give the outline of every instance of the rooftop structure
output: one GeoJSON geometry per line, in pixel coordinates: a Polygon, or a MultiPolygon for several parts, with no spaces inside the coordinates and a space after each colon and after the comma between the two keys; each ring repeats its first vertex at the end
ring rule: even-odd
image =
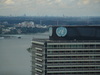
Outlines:
{"type": "Polygon", "coordinates": [[[88,25],[90,26],[85,25],[87,26],[83,25],[78,26],[80,25],[69,25],[67,26],[62,27],[64,26],[61,27],[57,26],[52,26],[54,27],[50,28],[50,31],[54,32],[52,34],[52,36],[50,33],[51,37],[50,35],[50,40],[100,40],[100,26],[88,25]],[[64,36],[60,36],[59,34],[60,32],[60,34],[63,33],[64,30],[65,34],[64,36]]]}

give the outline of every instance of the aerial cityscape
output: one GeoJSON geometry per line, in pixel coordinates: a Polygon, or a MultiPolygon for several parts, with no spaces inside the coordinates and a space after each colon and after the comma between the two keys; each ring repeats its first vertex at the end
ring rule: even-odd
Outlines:
{"type": "Polygon", "coordinates": [[[100,17],[56,17],[50,16],[46,17],[48,16],[36,17],[37,16],[29,17],[25,17],[27,16],[21,17],[23,16],[17,17],[7,17],[9,16],[5,17],[4,16],[0,17],[0,34],[20,34],[31,33],[44,32],[48,31],[48,27],[52,25],[100,25],[100,17]]]}
{"type": "Polygon", "coordinates": [[[100,0],[0,0],[0,75],[100,75],[100,0]]]}

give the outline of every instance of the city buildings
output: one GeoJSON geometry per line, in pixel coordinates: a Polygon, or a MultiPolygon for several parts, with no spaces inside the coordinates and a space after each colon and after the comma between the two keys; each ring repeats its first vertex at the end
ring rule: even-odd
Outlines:
{"type": "Polygon", "coordinates": [[[31,52],[32,56],[32,75],[100,75],[100,26],[53,26],[49,28],[49,35],[50,33],[49,39],[33,39],[32,42],[32,46],[30,50],[29,51],[31,52]]]}

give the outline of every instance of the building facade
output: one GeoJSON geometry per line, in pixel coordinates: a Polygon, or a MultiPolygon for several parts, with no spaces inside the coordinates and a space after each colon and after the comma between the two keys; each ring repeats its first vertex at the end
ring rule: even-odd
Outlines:
{"type": "Polygon", "coordinates": [[[100,75],[100,32],[100,26],[52,26],[54,27],[50,27],[49,31],[50,33],[50,35],[49,39],[33,39],[32,44],[32,49],[30,51],[32,54],[32,75],[100,75]],[[88,33],[85,33],[86,32],[88,33]],[[73,34],[74,33],[76,34],[73,34]]]}

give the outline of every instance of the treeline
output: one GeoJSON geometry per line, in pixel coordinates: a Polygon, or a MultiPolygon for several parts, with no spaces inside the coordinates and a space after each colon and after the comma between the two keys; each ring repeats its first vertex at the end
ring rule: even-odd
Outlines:
{"type": "Polygon", "coordinates": [[[35,28],[29,27],[30,28],[24,27],[18,27],[16,28],[17,32],[19,29],[21,32],[22,33],[26,33],[24,34],[31,33],[37,33],[42,32],[40,33],[48,31],[48,28],[39,28],[33,27],[35,28]]]}
{"type": "Polygon", "coordinates": [[[15,29],[11,29],[7,32],[2,31],[3,27],[2,30],[0,27],[0,34],[24,34],[37,33],[41,33],[49,31],[48,30],[48,28],[38,28],[34,27],[36,28],[28,27],[30,28],[26,27],[16,27],[15,29]]]}
{"type": "Polygon", "coordinates": [[[49,25],[100,25],[100,17],[49,17],[47,16],[43,17],[39,17],[33,16],[35,17],[0,17],[0,22],[2,22],[6,21],[10,24],[13,25],[11,24],[16,24],[20,23],[24,21],[32,21],[36,24],[49,25]]]}

